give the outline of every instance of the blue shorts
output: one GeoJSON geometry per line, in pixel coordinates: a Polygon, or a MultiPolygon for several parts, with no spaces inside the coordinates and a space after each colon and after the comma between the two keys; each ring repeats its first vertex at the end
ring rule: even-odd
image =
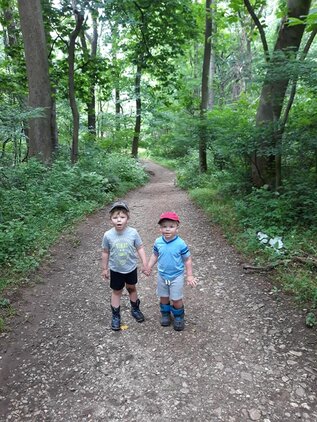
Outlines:
{"type": "Polygon", "coordinates": [[[173,301],[179,300],[183,298],[184,277],[183,273],[172,280],[165,280],[158,272],[157,281],[157,295],[160,297],[168,297],[173,301]]]}

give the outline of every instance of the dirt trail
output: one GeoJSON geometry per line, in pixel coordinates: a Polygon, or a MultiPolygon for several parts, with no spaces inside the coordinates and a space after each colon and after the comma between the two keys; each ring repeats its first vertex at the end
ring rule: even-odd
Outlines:
{"type": "Polygon", "coordinates": [[[154,175],[146,186],[129,193],[126,197],[131,209],[131,225],[138,229],[143,239],[148,255],[158,233],[156,224],[161,211],[172,210],[178,212],[182,223],[179,234],[189,243],[193,258],[195,275],[199,278],[198,288],[185,288],[186,327],[184,332],[175,332],[172,327],[162,328],[159,324],[159,310],[155,293],[155,275],[139,280],[139,294],[146,321],[140,325],[131,318],[127,294],[122,299],[123,322],[129,327],[125,331],[113,332],[110,328],[109,287],[100,277],[100,245],[103,233],[109,226],[107,208],[91,216],[78,226],[73,236],[66,235],[53,250],[51,262],[40,270],[41,282],[23,290],[16,304],[18,315],[12,322],[12,330],[1,336],[0,383],[0,421],[48,421],[57,422],[88,421],[138,421],[142,422],[181,421],[235,422],[250,421],[317,421],[316,374],[316,330],[308,330],[303,323],[303,316],[287,297],[275,297],[267,280],[256,275],[246,275],[242,270],[240,258],[206,217],[188,198],[187,194],[174,186],[174,173],[152,163],[146,163],[154,175]]]}

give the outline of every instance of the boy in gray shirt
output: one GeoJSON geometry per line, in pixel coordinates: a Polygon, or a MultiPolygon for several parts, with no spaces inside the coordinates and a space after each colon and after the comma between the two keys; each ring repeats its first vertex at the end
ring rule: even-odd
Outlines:
{"type": "Polygon", "coordinates": [[[139,310],[140,301],[137,294],[136,285],[138,280],[137,269],[138,255],[142,263],[142,272],[147,270],[147,260],[142,241],[136,229],[128,226],[129,214],[129,209],[127,203],[123,201],[117,201],[110,207],[110,218],[114,227],[105,232],[102,242],[102,274],[105,279],[110,279],[110,286],[112,290],[111,302],[112,316],[111,328],[116,331],[120,330],[121,323],[120,308],[120,300],[125,286],[129,294],[131,306],[131,315],[139,322],[144,322],[144,314],[139,310]]]}

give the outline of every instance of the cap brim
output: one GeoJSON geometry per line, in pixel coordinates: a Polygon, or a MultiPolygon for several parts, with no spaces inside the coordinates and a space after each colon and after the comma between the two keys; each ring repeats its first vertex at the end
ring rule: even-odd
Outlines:
{"type": "Polygon", "coordinates": [[[111,212],[116,209],[123,209],[127,211],[128,212],[129,212],[129,208],[124,204],[121,204],[117,203],[119,204],[115,204],[110,208],[109,212],[111,212]]]}
{"type": "Polygon", "coordinates": [[[165,217],[163,218],[158,221],[158,224],[162,223],[161,222],[165,220],[174,221],[180,223],[180,221],[178,220],[165,217]]]}

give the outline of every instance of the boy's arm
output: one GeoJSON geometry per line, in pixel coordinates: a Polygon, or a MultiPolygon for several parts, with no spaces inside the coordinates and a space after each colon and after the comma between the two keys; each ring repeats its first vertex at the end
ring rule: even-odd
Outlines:
{"type": "Polygon", "coordinates": [[[144,247],[142,244],[137,250],[137,252],[139,256],[142,263],[142,266],[141,271],[143,272],[147,270],[147,259],[144,247]]]}
{"type": "Polygon", "coordinates": [[[108,279],[109,277],[109,270],[108,266],[109,260],[109,251],[105,249],[103,249],[102,256],[102,275],[103,277],[108,279]]]}
{"type": "Polygon", "coordinates": [[[186,271],[186,275],[187,283],[188,284],[194,287],[195,286],[197,285],[197,281],[193,275],[192,260],[191,256],[187,258],[184,263],[186,271]]]}
{"type": "Polygon", "coordinates": [[[151,271],[154,265],[157,263],[158,257],[157,255],[153,253],[150,258],[148,264],[149,270],[151,271]]]}

